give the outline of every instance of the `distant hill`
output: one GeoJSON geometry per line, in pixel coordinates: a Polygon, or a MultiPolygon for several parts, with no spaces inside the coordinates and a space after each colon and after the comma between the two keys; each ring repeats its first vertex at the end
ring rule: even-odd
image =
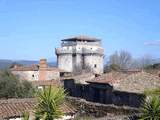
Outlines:
{"type": "MultiPolygon", "coordinates": [[[[0,69],[2,70],[3,69],[7,69],[14,63],[25,65],[39,64],[39,61],[25,60],[10,60],[4,59],[0,59],[0,69]]],[[[56,66],[56,62],[49,62],[48,65],[54,67],[52,66],[56,66]]]]}

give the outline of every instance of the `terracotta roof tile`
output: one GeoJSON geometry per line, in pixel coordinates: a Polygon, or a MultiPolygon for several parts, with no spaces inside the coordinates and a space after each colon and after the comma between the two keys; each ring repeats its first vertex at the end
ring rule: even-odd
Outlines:
{"type": "Polygon", "coordinates": [[[11,68],[11,71],[38,71],[39,68],[38,65],[33,65],[29,66],[17,66],[13,68],[11,68]]]}
{"type": "MultiPolygon", "coordinates": [[[[39,70],[39,66],[37,65],[32,65],[30,66],[16,66],[15,68],[11,68],[11,71],[38,71],[39,70]]],[[[62,72],[67,72],[64,70],[60,69],[56,67],[46,67],[48,68],[43,68],[44,70],[49,71],[62,72]]]]}
{"type": "Polygon", "coordinates": [[[53,86],[57,86],[60,85],[60,81],[58,80],[40,80],[42,81],[38,80],[40,81],[32,81],[32,84],[36,86],[51,86],[49,85],[53,86]]]}
{"type": "Polygon", "coordinates": [[[142,93],[147,89],[153,89],[160,88],[160,79],[159,77],[149,73],[143,72],[139,72],[141,73],[136,73],[128,76],[122,80],[116,85],[114,85],[114,88],[118,90],[132,92],[138,93],[142,93]]]}
{"type": "MultiPolygon", "coordinates": [[[[24,99],[12,99],[4,100],[0,100],[0,118],[6,119],[7,118],[21,117],[22,116],[24,112],[33,112],[33,110],[37,103],[35,98],[28,98],[24,99]]],[[[71,105],[64,103],[66,104],[63,104],[61,108],[62,108],[62,109],[65,113],[66,114],[72,114],[76,113],[77,110],[72,106],[71,105]]]]}
{"type": "Polygon", "coordinates": [[[95,78],[92,80],[86,82],[91,83],[98,83],[107,84],[111,84],[112,85],[117,83],[124,78],[128,76],[128,74],[126,74],[119,72],[109,72],[111,73],[102,74],[104,75],[95,78]]]}
{"type": "Polygon", "coordinates": [[[86,84],[86,81],[88,81],[95,78],[95,75],[92,73],[84,73],[80,75],[71,76],[67,77],[61,77],[62,82],[63,81],[73,79],[75,80],[75,82],[83,84],[86,84]]]}

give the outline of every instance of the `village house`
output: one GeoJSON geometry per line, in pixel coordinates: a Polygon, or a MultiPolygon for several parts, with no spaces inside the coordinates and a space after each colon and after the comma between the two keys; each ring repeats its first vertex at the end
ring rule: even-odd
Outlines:
{"type": "Polygon", "coordinates": [[[15,65],[12,69],[11,67],[11,72],[16,76],[22,80],[35,81],[53,80],[61,79],[60,78],[60,76],[66,75],[64,74],[68,72],[64,72],[66,71],[60,69],[56,67],[49,67],[47,63],[47,60],[45,59],[41,59],[39,65],[23,66],[19,66],[15,65]]]}

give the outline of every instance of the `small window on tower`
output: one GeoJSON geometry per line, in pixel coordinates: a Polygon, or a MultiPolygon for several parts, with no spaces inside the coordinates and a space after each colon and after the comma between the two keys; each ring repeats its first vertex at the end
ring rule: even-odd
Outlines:
{"type": "Polygon", "coordinates": [[[94,67],[97,68],[97,64],[95,64],[94,67]]]}
{"type": "Polygon", "coordinates": [[[34,74],[32,76],[34,79],[34,74]]]}

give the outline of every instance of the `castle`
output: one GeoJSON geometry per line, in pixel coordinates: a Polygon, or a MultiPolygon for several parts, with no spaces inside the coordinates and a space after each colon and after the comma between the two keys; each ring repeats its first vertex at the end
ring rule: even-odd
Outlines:
{"type": "Polygon", "coordinates": [[[75,37],[64,39],[62,41],[61,46],[60,48],[56,48],[56,52],[58,65],[58,68],[65,70],[69,72],[73,72],[80,71],[88,69],[89,71],[94,73],[97,74],[102,74],[103,72],[103,66],[104,54],[104,50],[101,45],[101,40],[96,38],[93,38],[85,36],[77,36],[79,37],[75,37]]]}

